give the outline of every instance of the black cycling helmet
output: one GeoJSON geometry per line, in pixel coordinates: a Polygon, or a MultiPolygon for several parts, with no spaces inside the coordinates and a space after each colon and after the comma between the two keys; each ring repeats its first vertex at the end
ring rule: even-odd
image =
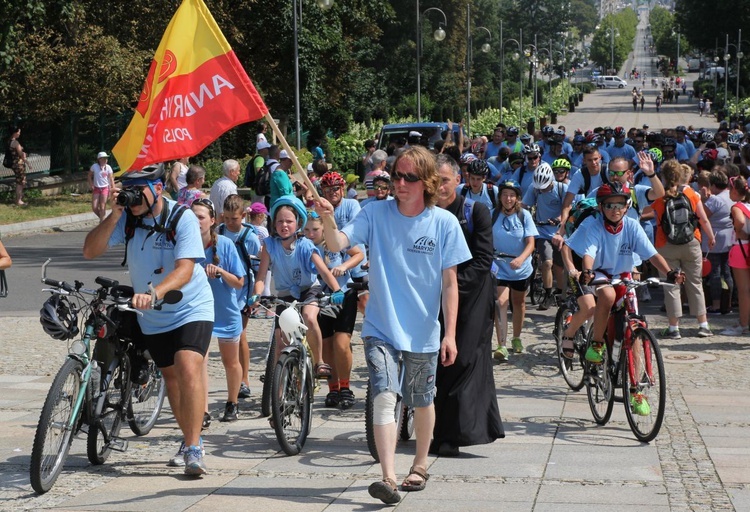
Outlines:
{"type": "Polygon", "coordinates": [[[485,177],[489,175],[490,170],[488,165],[486,161],[477,159],[469,163],[467,169],[470,174],[485,177]]]}
{"type": "Polygon", "coordinates": [[[517,136],[519,133],[519,128],[515,126],[511,126],[506,129],[506,135],[511,136],[517,136]]]}
{"type": "Polygon", "coordinates": [[[78,320],[75,308],[67,298],[61,295],[54,294],[44,303],[40,313],[40,322],[46,334],[55,339],[60,340],[67,340],[73,338],[79,333],[78,320]]]}

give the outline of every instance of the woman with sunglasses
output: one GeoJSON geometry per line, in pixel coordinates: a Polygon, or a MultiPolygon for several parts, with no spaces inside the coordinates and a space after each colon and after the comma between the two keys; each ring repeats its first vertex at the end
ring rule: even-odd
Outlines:
{"type": "Polygon", "coordinates": [[[506,347],[508,305],[511,300],[513,307],[513,329],[512,346],[515,353],[521,353],[524,348],[520,337],[525,315],[525,297],[528,281],[533,271],[531,260],[538,232],[530,212],[522,207],[521,198],[521,187],[515,180],[499,184],[500,204],[493,215],[493,244],[496,255],[503,255],[496,260],[498,271],[496,276],[498,289],[497,314],[495,322],[498,344],[493,357],[504,362],[508,357],[508,351],[506,347]]]}
{"type": "MultiPolygon", "coordinates": [[[[712,249],[715,244],[715,237],[699,195],[687,185],[692,175],[692,169],[674,159],[669,159],[662,164],[661,173],[665,188],[665,195],[653,202],[652,206],[656,214],[656,224],[655,243],[657,250],[666,260],[671,268],[681,268],[686,275],[685,286],[691,314],[695,316],[699,323],[698,337],[713,337],[707,321],[705,299],[702,284],[702,269],[701,230],[708,239],[708,248],[712,249]],[[694,228],[692,239],[685,243],[675,244],[668,239],[663,220],[667,206],[673,200],[678,201],[681,193],[689,200],[692,211],[697,217],[699,225],[694,228]]],[[[665,288],[665,304],[669,323],[669,327],[661,333],[668,339],[680,339],[679,319],[682,315],[682,304],[680,287],[665,288]]]]}
{"type": "MultiPolygon", "coordinates": [[[[217,338],[227,381],[227,400],[221,422],[231,422],[238,420],[238,396],[242,380],[242,370],[239,345],[243,328],[241,311],[236,299],[236,291],[243,287],[247,275],[234,243],[224,235],[218,235],[216,231],[216,216],[213,203],[208,199],[198,199],[190,206],[198,221],[206,259],[202,263],[212,290],[214,299],[214,323],[212,335],[217,338]]],[[[204,377],[208,390],[207,359],[206,357],[204,377]]]]}

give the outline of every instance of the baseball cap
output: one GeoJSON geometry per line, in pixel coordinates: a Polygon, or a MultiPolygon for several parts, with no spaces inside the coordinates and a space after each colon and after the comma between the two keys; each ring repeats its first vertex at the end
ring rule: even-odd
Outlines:
{"type": "Polygon", "coordinates": [[[103,158],[108,158],[108,154],[106,152],[102,151],[97,154],[97,160],[103,158]]]}
{"type": "Polygon", "coordinates": [[[422,137],[422,133],[421,133],[417,131],[410,131],[409,133],[409,137],[422,137]]]}
{"type": "Polygon", "coordinates": [[[280,153],[279,159],[281,160],[286,159],[290,159],[290,157],[287,151],[285,150],[281,150],[280,153]]]}
{"type": "Polygon", "coordinates": [[[252,203],[249,209],[249,213],[256,214],[267,214],[267,209],[265,205],[263,203],[259,202],[256,202],[252,203]]]}
{"type": "Polygon", "coordinates": [[[260,141],[257,145],[257,150],[259,151],[265,149],[267,149],[271,147],[271,144],[266,141],[260,141]]]}

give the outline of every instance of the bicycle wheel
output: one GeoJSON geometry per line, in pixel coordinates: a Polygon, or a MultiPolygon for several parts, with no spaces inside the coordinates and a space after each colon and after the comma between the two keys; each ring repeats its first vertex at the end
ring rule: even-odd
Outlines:
{"type": "MultiPolygon", "coordinates": [[[[399,432],[399,436],[402,441],[406,441],[410,440],[414,433],[414,408],[402,404],[400,418],[398,418],[398,422],[400,425],[399,432]]],[[[403,402],[399,399],[397,406],[403,402]]]]}
{"type": "Polygon", "coordinates": [[[108,378],[107,387],[95,401],[95,408],[94,417],[89,429],[87,440],[87,455],[90,462],[95,465],[102,465],[111,453],[113,443],[119,434],[130,397],[130,377],[127,359],[123,356],[114,367],[109,375],[102,376],[102,380],[108,378]]]}
{"type": "Polygon", "coordinates": [[[614,386],[609,372],[608,351],[605,344],[602,364],[597,365],[585,362],[587,396],[592,414],[596,423],[600,425],[605,425],[611,417],[614,404],[614,386]]]}
{"type": "MultiPolygon", "coordinates": [[[[402,440],[409,440],[413,434],[414,429],[413,416],[413,408],[409,408],[403,405],[401,396],[397,394],[397,400],[395,408],[395,419],[396,427],[402,440]],[[404,414],[410,410],[410,415],[404,414]],[[410,416],[410,421],[406,418],[410,416]]],[[[365,430],[368,449],[375,462],[379,462],[379,458],[375,441],[373,423],[373,399],[371,386],[368,380],[365,402],[365,430]]]]}
{"type": "Polygon", "coordinates": [[[622,386],[626,416],[631,429],[638,440],[642,442],[651,442],[658,434],[664,417],[666,394],[666,383],[664,366],[662,357],[658,343],[650,331],[644,328],[637,328],[633,333],[632,343],[629,349],[625,350],[622,367],[622,386]],[[636,401],[645,400],[648,405],[648,413],[637,414],[635,409],[636,401]]]}
{"type": "Polygon", "coordinates": [[[584,386],[584,362],[585,331],[583,326],[579,328],[574,337],[574,354],[572,358],[568,358],[563,355],[562,337],[571,318],[574,313],[566,302],[558,308],[553,332],[556,342],[558,365],[564,379],[571,390],[578,391],[584,386]]]}
{"type": "Polygon", "coordinates": [[[36,431],[31,455],[30,470],[30,477],[32,488],[39,494],[45,493],[51,489],[59,475],[70,448],[74,432],[69,426],[76,400],[80,391],[83,367],[82,362],[72,359],[67,359],[53,381],[44,404],[36,431]]]}
{"type": "Polygon", "coordinates": [[[311,406],[308,387],[302,385],[302,377],[298,352],[292,352],[281,355],[275,369],[272,391],[272,414],[273,424],[277,439],[283,451],[288,455],[297,455],[303,447],[309,431],[310,411],[311,406]]]}
{"type": "Polygon", "coordinates": [[[544,291],[542,280],[540,275],[534,274],[534,278],[533,276],[530,287],[530,300],[532,305],[537,305],[541,304],[544,299],[545,295],[545,289],[544,291]]]}
{"type": "Polygon", "coordinates": [[[133,433],[138,436],[143,436],[148,434],[153,427],[159,417],[166,391],[166,384],[160,371],[153,361],[149,361],[149,378],[147,384],[139,385],[133,382],[131,388],[130,399],[128,403],[127,413],[128,423],[133,433]]]}
{"type": "Polygon", "coordinates": [[[276,344],[275,329],[272,329],[269,341],[269,347],[266,361],[265,372],[261,379],[263,383],[261,399],[261,417],[267,417],[271,415],[271,390],[273,382],[275,365],[274,363],[276,344]]]}

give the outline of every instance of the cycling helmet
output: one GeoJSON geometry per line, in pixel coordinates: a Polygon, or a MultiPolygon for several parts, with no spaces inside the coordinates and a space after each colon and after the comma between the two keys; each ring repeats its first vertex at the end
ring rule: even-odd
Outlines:
{"type": "Polygon", "coordinates": [[[490,169],[486,161],[477,159],[469,163],[468,168],[469,174],[486,177],[489,173],[490,169]]]}
{"type": "Polygon", "coordinates": [[[613,133],[616,138],[623,137],[626,135],[626,131],[623,126],[619,126],[615,128],[614,129],[613,133]]]}
{"type": "Polygon", "coordinates": [[[619,182],[614,182],[610,183],[603,183],[597,190],[596,199],[598,204],[600,204],[608,198],[617,197],[622,197],[627,199],[627,205],[630,206],[631,194],[630,190],[627,185],[619,182]]]}
{"type": "Polygon", "coordinates": [[[658,148],[652,148],[648,150],[648,152],[653,162],[658,165],[659,164],[663,161],[663,156],[662,151],[658,148]]]}
{"type": "Polygon", "coordinates": [[[521,142],[525,145],[531,142],[532,140],[532,136],[528,133],[523,133],[519,138],[521,142]]]}
{"type": "Polygon", "coordinates": [[[513,180],[509,180],[507,181],[498,183],[497,186],[499,193],[502,193],[503,190],[508,189],[514,190],[516,194],[520,199],[521,195],[521,189],[520,185],[517,181],[513,180]]]}
{"type": "Polygon", "coordinates": [[[710,142],[714,140],[714,136],[713,132],[708,131],[704,131],[701,137],[703,142],[710,142]]]}
{"type": "Polygon", "coordinates": [[[163,162],[162,164],[147,166],[140,170],[132,171],[124,173],[121,177],[122,185],[126,186],[130,184],[129,182],[133,180],[155,181],[163,178],[165,173],[165,168],[163,162]]]}
{"type": "Polygon", "coordinates": [[[308,215],[305,206],[300,199],[293,195],[285,195],[278,198],[271,206],[270,214],[273,223],[275,223],[277,210],[282,206],[291,206],[294,210],[296,214],[298,223],[298,231],[303,230],[307,221],[308,215]]]}
{"type": "Polygon", "coordinates": [[[741,143],[743,135],[742,133],[738,133],[734,132],[736,133],[730,133],[727,138],[727,143],[730,145],[737,145],[737,146],[741,143]]]}
{"type": "Polygon", "coordinates": [[[40,313],[40,322],[46,334],[55,339],[60,340],[67,340],[72,338],[79,333],[78,324],[78,320],[75,308],[67,298],[61,295],[54,294],[44,303],[40,313]]]}
{"type": "Polygon", "coordinates": [[[573,141],[574,144],[582,144],[585,142],[585,138],[584,136],[579,134],[574,136],[573,141]]]}
{"type": "Polygon", "coordinates": [[[665,138],[661,145],[664,147],[666,147],[664,146],[676,148],[677,147],[677,143],[675,139],[671,138],[665,138]]]}
{"type": "Polygon", "coordinates": [[[390,185],[391,182],[389,173],[385,172],[386,171],[381,171],[381,172],[372,177],[371,181],[373,184],[377,181],[381,181],[386,183],[386,184],[390,185]]]}
{"type": "Polygon", "coordinates": [[[544,162],[538,166],[534,172],[533,181],[533,185],[535,189],[540,190],[544,190],[555,182],[554,174],[549,164],[544,162]]]}
{"type": "Polygon", "coordinates": [[[680,125],[675,128],[676,133],[677,132],[688,133],[688,132],[687,128],[683,125],[680,125]]]}
{"type": "Polygon", "coordinates": [[[477,160],[477,156],[472,153],[463,153],[460,158],[460,164],[462,165],[471,163],[473,161],[477,160]]]}
{"type": "Polygon", "coordinates": [[[613,128],[610,126],[606,126],[603,128],[603,132],[614,132],[613,128]]]}
{"type": "Polygon", "coordinates": [[[601,137],[601,136],[597,134],[592,132],[585,137],[585,142],[588,144],[592,145],[596,145],[600,143],[602,138],[601,137]]]}
{"type": "Polygon", "coordinates": [[[321,178],[321,187],[325,188],[328,187],[334,187],[339,186],[344,187],[346,186],[346,182],[342,176],[338,173],[334,171],[329,171],[324,174],[321,178]]]}
{"type": "Polygon", "coordinates": [[[506,129],[506,135],[511,136],[517,136],[519,133],[519,128],[515,126],[511,126],[506,129]]]}
{"type": "Polygon", "coordinates": [[[524,161],[524,155],[521,153],[516,153],[518,152],[514,153],[511,153],[508,157],[507,162],[508,160],[509,165],[511,165],[515,163],[523,163],[524,161]]]}
{"type": "Polygon", "coordinates": [[[542,134],[546,137],[550,136],[554,134],[554,128],[550,125],[545,125],[542,129],[542,134]]]}
{"type": "Polygon", "coordinates": [[[554,160],[552,164],[552,169],[558,169],[563,168],[567,170],[570,170],[572,166],[571,167],[571,162],[566,158],[559,158],[555,160],[554,160]]]}
{"type": "Polygon", "coordinates": [[[536,144],[535,143],[531,143],[524,146],[523,151],[524,155],[527,155],[531,153],[541,153],[540,147],[536,144]]]}
{"type": "Polygon", "coordinates": [[[710,160],[714,161],[717,160],[718,156],[718,150],[716,149],[710,148],[708,149],[704,149],[701,153],[702,159],[705,160],[710,160]]]}

